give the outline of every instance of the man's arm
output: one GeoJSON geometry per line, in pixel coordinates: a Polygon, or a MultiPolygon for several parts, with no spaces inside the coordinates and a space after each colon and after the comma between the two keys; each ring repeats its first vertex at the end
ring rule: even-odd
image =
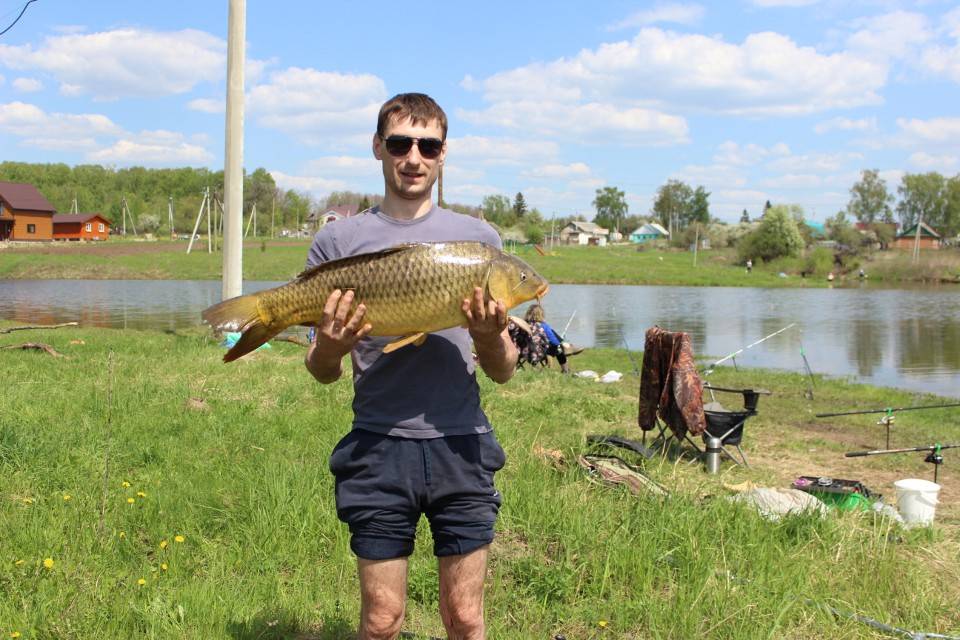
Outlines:
{"type": "Polygon", "coordinates": [[[328,384],[336,381],[342,374],[342,359],[373,327],[368,323],[364,323],[365,306],[361,303],[351,317],[350,310],[354,297],[352,289],[343,294],[339,289],[331,293],[325,304],[321,321],[317,328],[315,338],[309,347],[305,359],[305,365],[309,372],[321,383],[328,384]]]}
{"type": "Polygon", "coordinates": [[[467,319],[467,326],[476,348],[479,364],[489,378],[500,384],[507,382],[514,374],[518,358],[518,352],[507,331],[507,311],[503,301],[491,301],[484,304],[482,288],[475,287],[472,299],[463,299],[462,309],[467,319]]]}

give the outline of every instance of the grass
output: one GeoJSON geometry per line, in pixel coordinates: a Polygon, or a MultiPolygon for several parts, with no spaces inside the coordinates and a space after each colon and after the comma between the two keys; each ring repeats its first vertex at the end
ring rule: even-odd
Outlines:
{"type": "MultiPolygon", "coordinates": [[[[348,378],[326,387],[313,382],[302,367],[302,348],[284,342],[227,366],[215,341],[199,330],[168,333],[88,329],[61,329],[0,335],[0,345],[45,341],[67,357],[3,349],[4,400],[0,408],[0,634],[31,638],[351,638],[358,613],[357,582],[347,532],[335,517],[327,456],[349,425],[352,391],[348,378]]],[[[804,399],[805,379],[795,373],[720,369],[712,376],[717,385],[761,385],[773,391],[748,424],[745,446],[752,468],[725,466],[721,476],[705,476],[698,465],[658,458],[643,463],[649,475],[674,490],[666,500],[592,483],[575,462],[588,433],[617,433],[636,438],[636,376],[609,385],[527,368],[502,387],[481,379],[483,401],[509,458],[497,481],[505,499],[492,552],[486,597],[490,638],[549,638],[560,632],[570,638],[880,638],[876,630],[806,603],[812,600],[912,630],[960,634],[958,473],[944,464],[936,528],[906,531],[868,514],[836,513],[822,520],[798,515],[774,524],[727,500],[723,483],[751,482],[782,487],[798,474],[856,478],[892,497],[891,478],[930,476],[920,454],[845,460],[841,452],[882,444],[882,433],[869,415],[818,422],[813,412],[933,402],[937,399],[818,378],[815,403],[804,399]]],[[[406,630],[423,635],[443,635],[437,612],[436,568],[423,522],[411,564],[406,630]]],[[[905,413],[897,423],[893,446],[960,440],[960,427],[946,410],[905,413]]],[[[626,351],[597,349],[574,357],[574,369],[633,371],[626,351]]]]}

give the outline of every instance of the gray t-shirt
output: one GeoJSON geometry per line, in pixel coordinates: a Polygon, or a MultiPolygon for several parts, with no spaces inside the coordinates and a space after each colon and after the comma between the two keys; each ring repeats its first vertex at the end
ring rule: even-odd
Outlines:
{"type": "MultiPolygon", "coordinates": [[[[381,350],[395,337],[369,337],[358,343],[351,355],[354,385],[354,427],[392,436],[420,439],[489,432],[491,426],[481,407],[470,336],[465,328],[458,327],[429,334],[421,346],[408,345],[386,355],[381,350]]],[[[379,251],[400,244],[418,242],[480,241],[500,249],[502,245],[498,234],[486,223],[468,216],[434,206],[427,214],[410,221],[393,219],[375,208],[366,213],[326,224],[316,235],[307,258],[307,267],[338,258],[379,251]]]]}

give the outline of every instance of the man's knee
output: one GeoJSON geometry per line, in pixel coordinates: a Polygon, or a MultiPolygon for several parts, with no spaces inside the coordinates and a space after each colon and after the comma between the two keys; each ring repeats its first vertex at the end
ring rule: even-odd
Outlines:
{"type": "Polygon", "coordinates": [[[360,640],[391,640],[400,634],[404,616],[404,608],[402,602],[398,607],[394,604],[387,606],[374,606],[363,612],[361,623],[361,632],[359,636],[360,640]]]}
{"type": "Polygon", "coordinates": [[[483,607],[481,602],[459,602],[455,600],[441,603],[441,612],[444,623],[452,638],[459,638],[470,639],[483,637],[484,625],[483,607]]]}

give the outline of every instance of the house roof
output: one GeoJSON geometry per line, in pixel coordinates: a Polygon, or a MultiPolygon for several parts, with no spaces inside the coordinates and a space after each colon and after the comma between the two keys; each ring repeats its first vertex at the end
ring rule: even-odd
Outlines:
{"type": "Polygon", "coordinates": [[[634,231],[631,235],[635,234],[646,235],[658,235],[669,236],[669,232],[661,225],[655,222],[651,222],[643,225],[634,231]]]}
{"type": "MultiPolygon", "coordinates": [[[[920,235],[923,236],[937,238],[942,238],[937,232],[924,222],[920,222],[920,235]]],[[[913,224],[897,236],[897,238],[910,237],[915,237],[917,230],[917,224],[913,224]]]]}
{"type": "Polygon", "coordinates": [[[98,218],[109,225],[111,222],[98,213],[81,213],[79,214],[54,214],[52,220],[54,224],[71,223],[81,223],[86,222],[94,218],[98,218]]]}
{"type": "Polygon", "coordinates": [[[54,212],[55,208],[51,205],[35,186],[25,183],[0,182],[0,197],[13,209],[31,211],[50,212],[54,212]]]}
{"type": "Polygon", "coordinates": [[[572,226],[581,232],[601,235],[605,235],[610,232],[606,229],[601,227],[595,223],[575,220],[568,222],[568,226],[572,226]]]}
{"type": "Polygon", "coordinates": [[[319,219],[325,218],[330,215],[334,215],[339,218],[343,218],[350,217],[357,214],[357,205],[336,205],[325,210],[312,213],[307,217],[307,221],[315,221],[319,219]]]}

